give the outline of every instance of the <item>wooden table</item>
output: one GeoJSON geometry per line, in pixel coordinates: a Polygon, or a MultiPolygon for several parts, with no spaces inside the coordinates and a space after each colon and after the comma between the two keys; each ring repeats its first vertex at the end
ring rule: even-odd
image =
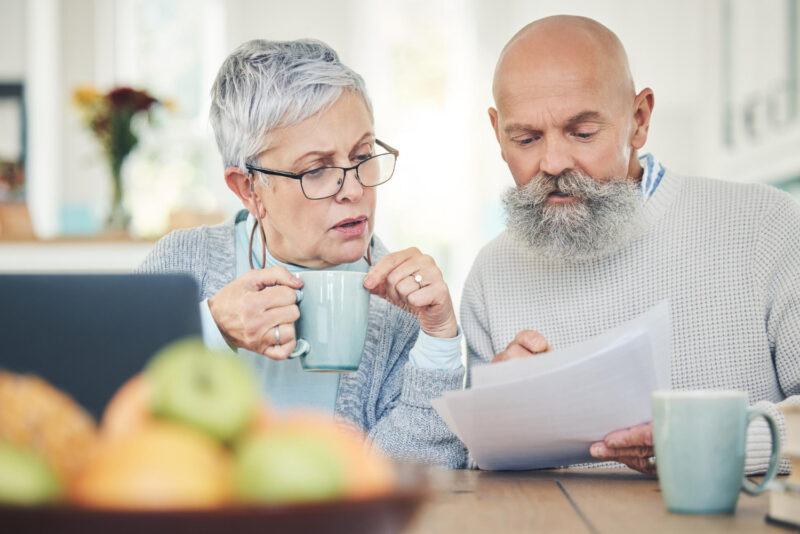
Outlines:
{"type": "Polygon", "coordinates": [[[667,511],[656,479],[628,470],[595,469],[579,470],[573,469],[515,472],[457,471],[437,471],[432,474],[433,495],[412,522],[405,534],[508,534],[521,532],[564,533],[725,533],[792,532],[764,522],[769,498],[765,493],[754,498],[742,493],[735,515],[708,516],[672,514],[667,511]]]}

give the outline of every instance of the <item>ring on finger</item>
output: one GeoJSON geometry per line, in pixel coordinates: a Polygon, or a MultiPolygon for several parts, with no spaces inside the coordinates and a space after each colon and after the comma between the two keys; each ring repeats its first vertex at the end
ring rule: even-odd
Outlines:
{"type": "Polygon", "coordinates": [[[649,456],[651,457],[647,457],[647,464],[652,467],[655,467],[656,465],[656,457],[654,456],[649,456]]]}
{"type": "Polygon", "coordinates": [[[418,284],[420,288],[424,288],[423,283],[422,284],[423,279],[421,275],[422,274],[416,273],[412,275],[413,280],[418,284]]]}
{"type": "Polygon", "coordinates": [[[280,334],[279,325],[276,325],[274,328],[275,341],[275,345],[280,345],[280,334]]]}

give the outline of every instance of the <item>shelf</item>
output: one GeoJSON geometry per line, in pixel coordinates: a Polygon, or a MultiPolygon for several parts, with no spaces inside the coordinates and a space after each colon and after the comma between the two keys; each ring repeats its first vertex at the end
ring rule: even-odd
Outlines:
{"type": "Polygon", "coordinates": [[[64,239],[41,241],[0,241],[0,273],[73,273],[78,272],[121,273],[130,272],[141,263],[154,245],[153,241],[143,240],[93,239],[64,239]]]}

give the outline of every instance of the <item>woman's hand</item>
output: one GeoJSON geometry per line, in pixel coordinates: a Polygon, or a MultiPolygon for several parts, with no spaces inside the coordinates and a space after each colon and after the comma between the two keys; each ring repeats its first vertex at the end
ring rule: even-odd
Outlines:
{"type": "Polygon", "coordinates": [[[431,256],[422,254],[417,248],[411,248],[386,255],[371,269],[364,281],[364,286],[372,293],[417,316],[423,331],[432,337],[447,338],[456,337],[458,327],[448,288],[437,265],[431,256]]]}
{"type": "Polygon", "coordinates": [[[287,358],[296,346],[294,322],[300,317],[294,290],[303,286],[302,280],[293,276],[285,267],[275,266],[266,269],[252,270],[225,286],[213,297],[208,300],[209,309],[221,333],[230,344],[279,360],[287,358]],[[276,337],[276,325],[279,329],[276,337]]]}

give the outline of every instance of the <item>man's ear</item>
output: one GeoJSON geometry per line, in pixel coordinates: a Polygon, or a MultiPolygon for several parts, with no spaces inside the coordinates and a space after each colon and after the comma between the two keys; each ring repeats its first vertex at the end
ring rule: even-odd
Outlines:
{"type": "Polygon", "coordinates": [[[489,117],[497,140],[500,146],[501,150],[501,156],[503,160],[507,162],[507,160],[502,147],[502,143],[500,142],[499,125],[498,112],[495,108],[491,107],[488,110],[489,117]]]}
{"type": "Polygon", "coordinates": [[[649,88],[645,88],[635,97],[633,110],[634,126],[630,142],[631,146],[634,150],[639,150],[645,145],[649,129],[649,124],[654,104],[654,92],[649,88]]]}
{"type": "Polygon", "coordinates": [[[242,202],[251,214],[260,219],[264,217],[264,208],[258,198],[258,196],[254,190],[255,182],[255,177],[248,174],[238,167],[227,167],[224,174],[226,183],[229,188],[242,202]]]}

